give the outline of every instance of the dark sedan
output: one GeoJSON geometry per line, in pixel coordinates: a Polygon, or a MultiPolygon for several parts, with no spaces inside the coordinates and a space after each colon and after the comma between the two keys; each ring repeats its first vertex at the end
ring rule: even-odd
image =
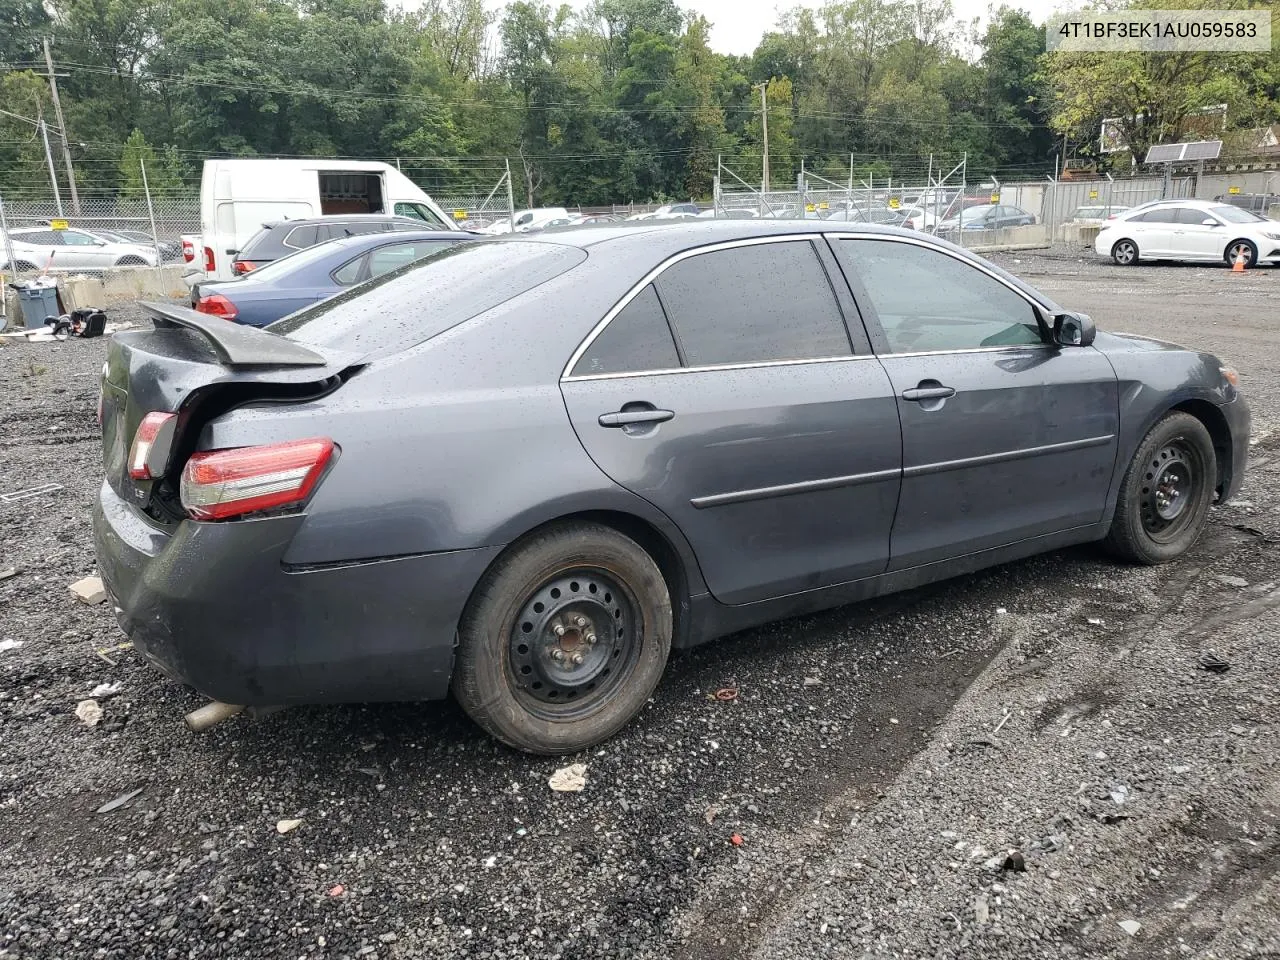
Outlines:
{"type": "Polygon", "coordinates": [[[944,241],[893,228],[752,220],[602,227],[466,245],[396,271],[259,331],[172,306],[150,305],[157,329],[116,335],[104,373],[101,411],[106,473],[93,519],[98,562],[121,623],[140,651],[171,675],[230,705],[456,698],[478,724],[509,745],[546,754],[578,751],[609,736],[643,710],[671,652],[762,622],[847,603],[1073,544],[1100,540],[1126,561],[1154,564],[1179,558],[1200,536],[1212,500],[1232,497],[1242,482],[1250,420],[1233,372],[1205,353],[1151,340],[1103,333],[1016,278],[944,241]]]}
{"type": "Polygon", "coordinates": [[[326,242],[265,265],[234,280],[197,283],[191,289],[192,303],[196,311],[251,326],[266,326],[297,310],[328,298],[341,291],[476,237],[456,231],[404,231],[363,234],[326,242]]]}

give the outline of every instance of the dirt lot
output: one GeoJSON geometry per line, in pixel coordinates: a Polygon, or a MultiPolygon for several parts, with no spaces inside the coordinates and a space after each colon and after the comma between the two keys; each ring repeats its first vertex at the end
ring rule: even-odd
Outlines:
{"type": "Polygon", "coordinates": [[[1252,463],[1240,501],[1215,509],[1207,535],[1184,561],[1156,570],[1119,567],[1089,548],[1061,552],[901,596],[756,630],[675,659],[644,717],[588,757],[588,787],[580,794],[552,794],[546,780],[559,763],[518,755],[487,740],[450,703],[295,710],[190,735],[180,720],[201,698],[161,677],[126,648],[108,610],[73,601],[66,586],[95,569],[87,522],[101,467],[93,414],[101,341],[0,348],[0,493],[56,482],[60,491],[0,506],[0,569],[17,568],[0,590],[0,958],[411,958],[1206,957],[1280,957],[1280,736],[1280,337],[1280,272],[1149,266],[1127,270],[1066,254],[999,256],[999,261],[1108,329],[1154,335],[1211,349],[1239,369],[1256,418],[1252,463]],[[101,682],[121,683],[96,728],[77,720],[75,706],[101,682]],[[1222,675],[1196,668],[1206,649],[1232,664],[1222,675]],[[141,787],[139,796],[112,812],[95,813],[105,802],[141,787]],[[729,684],[741,692],[731,703],[710,696],[729,684]],[[1026,870],[1000,869],[1015,848],[1026,870]],[[275,826],[286,817],[303,823],[285,836],[275,826]]]}

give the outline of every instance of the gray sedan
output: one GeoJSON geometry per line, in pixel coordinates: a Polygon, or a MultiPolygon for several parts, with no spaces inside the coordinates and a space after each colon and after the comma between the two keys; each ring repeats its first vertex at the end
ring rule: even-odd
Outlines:
{"type": "Polygon", "coordinates": [[[547,754],[578,751],[609,736],[639,713],[661,676],[670,653],[755,624],[895,591],[1072,544],[1101,540],[1121,560],[1155,565],[1179,557],[1200,536],[1211,502],[1240,488],[1250,420],[1233,372],[1207,353],[1100,331],[1012,276],[944,241],[886,227],[753,220],[603,227],[467,245],[406,267],[259,331],[169,305],[151,305],[157,329],[116,335],[104,370],[101,411],[106,474],[93,520],[100,567],[123,627],[147,656],[174,677],[227,704],[269,705],[455,697],[482,727],[512,746],[547,754]]]}

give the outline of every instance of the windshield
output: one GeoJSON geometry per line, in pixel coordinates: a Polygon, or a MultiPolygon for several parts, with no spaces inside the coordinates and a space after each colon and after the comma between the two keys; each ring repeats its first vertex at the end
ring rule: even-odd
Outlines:
{"type": "Polygon", "coordinates": [[[274,323],[267,329],[313,346],[328,346],[375,357],[389,355],[424,341],[528,291],[580,264],[588,255],[579,248],[548,243],[495,241],[460,244],[423,260],[416,261],[274,323]]]}
{"type": "Polygon", "coordinates": [[[1209,212],[1230,223],[1242,223],[1267,222],[1265,218],[1233,206],[1224,205],[1210,208],[1209,212]]]}

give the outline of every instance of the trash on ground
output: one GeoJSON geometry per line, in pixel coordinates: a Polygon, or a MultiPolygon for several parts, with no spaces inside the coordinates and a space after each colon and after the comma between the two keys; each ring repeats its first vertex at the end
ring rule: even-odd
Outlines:
{"type": "Polygon", "coordinates": [[[496,867],[497,859],[497,855],[491,855],[483,860],[482,863],[483,868],[487,870],[492,869],[496,867]]]}
{"type": "Polygon", "coordinates": [[[1007,614],[1007,609],[1004,607],[996,607],[996,615],[1003,615],[1007,614]]]}
{"type": "Polygon", "coordinates": [[[12,503],[31,498],[63,489],[63,485],[56,483],[46,483],[46,484],[7,493],[0,493],[0,502],[12,503]]]}
{"type": "Polygon", "coordinates": [[[1219,674],[1224,673],[1231,668],[1231,664],[1210,651],[1203,654],[1198,658],[1198,664],[1200,668],[1212,673],[1219,674]]]}
{"type": "Polygon", "coordinates": [[[104,814],[112,812],[124,806],[129,803],[143,792],[144,787],[140,787],[121,795],[101,806],[95,812],[98,814],[104,814]]]}
{"type": "Polygon", "coordinates": [[[75,710],[76,716],[87,725],[91,727],[95,726],[102,720],[103,714],[103,710],[97,701],[93,699],[87,699],[79,702],[75,710]]]}
{"type": "Polygon", "coordinates": [[[91,691],[90,696],[96,699],[104,699],[118,694],[122,688],[122,683],[117,681],[113,683],[103,683],[98,685],[91,691]]]}
{"type": "Polygon", "coordinates": [[[1001,866],[1001,870],[1019,872],[1026,872],[1026,865],[1024,856],[1019,850],[1011,849],[1008,852],[1001,866]]]}
{"type": "Polygon", "coordinates": [[[730,838],[731,845],[740,846],[744,844],[744,839],[739,833],[733,833],[730,838]]]}
{"type": "Polygon", "coordinates": [[[739,693],[738,688],[734,687],[724,687],[717,690],[713,695],[713,699],[718,701],[727,702],[736,700],[739,693]]]}
{"type": "Polygon", "coordinates": [[[82,579],[70,585],[69,589],[73,595],[82,602],[88,605],[96,605],[106,599],[106,593],[101,577],[91,576],[82,579]]]}
{"type": "Polygon", "coordinates": [[[975,898],[974,907],[974,915],[976,924],[980,926],[986,926],[990,921],[990,910],[988,897],[985,895],[979,895],[975,898]]]}
{"type": "Polygon", "coordinates": [[[341,897],[345,892],[345,887],[341,884],[337,884],[328,889],[328,896],[333,897],[341,897]]]}
{"type": "Polygon", "coordinates": [[[1238,588],[1245,588],[1249,586],[1249,582],[1242,578],[1230,575],[1218,575],[1214,578],[1219,582],[1227,586],[1238,588]]]}
{"type": "Polygon", "coordinates": [[[556,770],[549,779],[549,785],[552,790],[558,792],[579,792],[585,789],[587,764],[577,763],[556,770]]]}
{"type": "Polygon", "coordinates": [[[0,581],[2,581],[15,577],[19,572],[17,568],[13,567],[7,567],[9,568],[0,569],[0,581]]]}
{"type": "Polygon", "coordinates": [[[1105,622],[1103,619],[1095,617],[1087,617],[1087,624],[1095,626],[1103,626],[1105,622]]]}
{"type": "Polygon", "coordinates": [[[16,649],[22,646],[24,641],[6,638],[0,641],[0,652],[5,652],[16,649]]]}
{"type": "Polygon", "coordinates": [[[803,687],[813,687],[821,685],[821,679],[817,677],[805,677],[803,681],[803,687]]]}
{"type": "Polygon", "coordinates": [[[1122,805],[1129,799],[1129,788],[1125,785],[1121,784],[1113,787],[1110,791],[1109,795],[1113,802],[1118,805],[1122,805]]]}
{"type": "Polygon", "coordinates": [[[299,827],[303,823],[302,819],[282,819],[277,822],[276,827],[278,833],[283,835],[291,832],[299,827]]]}
{"type": "Polygon", "coordinates": [[[1134,920],[1118,921],[1118,926],[1130,936],[1136,936],[1142,928],[1142,924],[1134,920]]]}
{"type": "Polygon", "coordinates": [[[713,804],[708,807],[704,813],[704,818],[707,824],[711,825],[722,810],[721,806],[717,804],[713,804]]]}

